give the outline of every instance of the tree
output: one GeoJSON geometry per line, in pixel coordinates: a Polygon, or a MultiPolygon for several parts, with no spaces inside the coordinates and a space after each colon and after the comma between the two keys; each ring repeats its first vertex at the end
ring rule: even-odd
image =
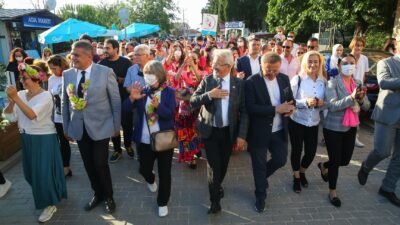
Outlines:
{"type": "Polygon", "coordinates": [[[2,9],[3,8],[5,3],[4,0],[0,0],[0,9],[2,9]]]}

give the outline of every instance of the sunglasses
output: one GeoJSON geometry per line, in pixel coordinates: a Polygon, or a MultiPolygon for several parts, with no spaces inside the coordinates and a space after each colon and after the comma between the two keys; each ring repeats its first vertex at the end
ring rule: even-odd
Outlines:
{"type": "Polygon", "coordinates": [[[290,46],[282,46],[282,48],[289,49],[292,47],[290,46]]]}
{"type": "Polygon", "coordinates": [[[272,46],[275,46],[275,43],[268,43],[272,46]]]}
{"type": "Polygon", "coordinates": [[[313,46],[307,46],[308,49],[315,49],[317,47],[313,46]]]}
{"type": "Polygon", "coordinates": [[[297,52],[298,55],[304,54],[304,52],[297,52]]]}
{"type": "Polygon", "coordinates": [[[20,79],[21,80],[23,81],[30,80],[30,78],[23,76],[21,76],[20,79]]]}

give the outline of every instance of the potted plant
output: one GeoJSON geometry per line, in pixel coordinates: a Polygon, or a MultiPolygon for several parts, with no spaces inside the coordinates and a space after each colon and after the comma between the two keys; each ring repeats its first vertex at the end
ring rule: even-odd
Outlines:
{"type": "Polygon", "coordinates": [[[7,80],[4,72],[4,68],[1,64],[0,67],[0,104],[0,161],[6,160],[10,157],[15,153],[21,149],[20,133],[16,122],[9,122],[2,117],[2,107],[4,107],[5,93],[5,88],[7,84],[7,80]]]}

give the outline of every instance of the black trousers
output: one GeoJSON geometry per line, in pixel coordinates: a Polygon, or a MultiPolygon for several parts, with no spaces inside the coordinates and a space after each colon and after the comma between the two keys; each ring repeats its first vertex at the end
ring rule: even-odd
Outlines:
{"type": "Polygon", "coordinates": [[[83,135],[82,139],[77,142],[86,171],[90,180],[91,186],[95,193],[95,195],[101,199],[105,199],[112,198],[113,194],[112,183],[108,161],[108,148],[109,138],[104,139],[96,141],[91,139],[88,134],[84,127],[83,135]]]}
{"type": "Polygon", "coordinates": [[[357,127],[354,127],[346,132],[341,132],[329,130],[324,128],[323,131],[327,148],[329,159],[329,161],[325,162],[324,165],[325,168],[328,168],[329,189],[336,189],[337,182],[339,170],[339,166],[347,166],[351,160],[355,144],[355,140],[357,131],[357,127]]]}
{"type": "Polygon", "coordinates": [[[4,184],[6,182],[4,177],[1,171],[0,172],[0,184],[4,184]]]}
{"type": "Polygon", "coordinates": [[[301,166],[303,168],[308,168],[311,164],[315,156],[317,148],[318,142],[318,126],[308,127],[298,123],[290,119],[288,125],[290,137],[291,147],[291,165],[293,171],[299,171],[301,166]],[[304,156],[301,158],[303,147],[304,143],[304,156]]]}
{"type": "Polygon", "coordinates": [[[159,175],[159,188],[158,192],[157,201],[158,206],[166,206],[169,200],[171,191],[171,173],[173,153],[173,149],[161,152],[154,152],[149,144],[140,143],[137,148],[139,156],[139,164],[140,162],[139,171],[142,176],[143,176],[147,183],[151,184],[155,182],[155,175],[153,172],[154,163],[157,158],[158,173],[159,175]]]}
{"type": "Polygon", "coordinates": [[[209,138],[203,140],[205,147],[206,155],[208,164],[207,169],[208,180],[210,197],[210,202],[220,202],[220,191],[223,187],[221,185],[227,172],[229,162],[232,150],[233,143],[230,138],[230,134],[229,127],[219,128],[212,127],[212,132],[209,138]]]}
{"type": "Polygon", "coordinates": [[[63,128],[63,124],[61,123],[55,123],[55,125],[59,142],[60,143],[60,147],[63,163],[64,167],[68,167],[70,166],[71,150],[70,146],[69,141],[65,138],[63,128]]]}
{"type": "Polygon", "coordinates": [[[249,150],[251,157],[252,163],[253,173],[255,184],[255,192],[256,198],[261,200],[265,200],[267,194],[266,190],[268,187],[268,182],[267,178],[271,176],[274,172],[285,165],[287,161],[288,146],[284,131],[281,130],[276,132],[272,133],[270,137],[265,137],[268,141],[268,146],[263,148],[256,148],[249,145],[249,150]],[[267,161],[267,152],[269,151],[271,155],[271,159],[267,161]]]}
{"type": "MultiPolygon", "coordinates": [[[[131,141],[133,130],[133,117],[132,112],[122,110],[121,113],[121,124],[123,131],[124,144],[125,148],[130,148],[131,146],[131,141]]],[[[122,152],[121,145],[121,136],[119,135],[115,137],[111,137],[114,148],[115,151],[120,153],[122,152]]]]}

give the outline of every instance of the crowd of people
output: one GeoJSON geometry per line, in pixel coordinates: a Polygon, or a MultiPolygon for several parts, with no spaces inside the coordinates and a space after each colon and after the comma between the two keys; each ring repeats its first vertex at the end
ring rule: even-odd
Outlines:
{"type": "MultiPolygon", "coordinates": [[[[366,41],[360,37],[354,37],[350,44],[351,53],[345,55],[342,43],[334,45],[331,55],[326,58],[318,52],[318,39],[310,38],[306,44],[296,43],[295,32],[289,32],[285,36],[283,27],[278,27],[276,36],[269,40],[252,35],[248,37],[199,36],[192,40],[181,38],[175,40],[147,39],[140,43],[107,39],[103,42],[95,42],[86,34],[72,44],[71,51],[65,58],[52,53],[50,48],[44,48],[42,59],[31,59],[22,48],[15,48],[11,53],[7,70],[14,73],[17,85],[8,87],[6,91],[9,102],[3,113],[7,119],[18,122],[23,144],[23,165],[25,178],[31,186],[36,208],[43,209],[39,222],[49,221],[57,209],[56,204],[67,197],[66,178],[72,176],[70,141],[76,141],[94,194],[84,208],[88,212],[104,201],[106,213],[113,213],[116,209],[109,163],[115,163],[122,158],[121,131],[122,127],[124,149],[129,157],[138,159],[140,173],[146,181],[149,191],[158,192],[157,201],[159,217],[168,216],[168,203],[171,191],[171,171],[174,149],[154,151],[154,134],[164,131],[175,130],[178,143],[178,161],[187,164],[190,169],[197,169],[197,158],[207,158],[208,184],[211,204],[208,213],[214,214],[221,211],[221,200],[224,196],[223,181],[227,173],[231,153],[247,150],[250,154],[255,186],[255,210],[260,213],[265,210],[269,177],[286,164],[288,156],[288,145],[291,144],[290,160],[293,173],[293,192],[299,193],[310,185],[305,174],[314,160],[319,140],[319,125],[323,126],[322,141],[326,144],[329,160],[317,164],[324,182],[328,182],[328,200],[333,206],[340,207],[341,201],[336,190],[340,167],[349,165],[355,146],[364,147],[357,137],[360,110],[367,110],[370,106],[363,83],[368,69],[368,59],[362,54],[366,41]],[[157,185],[154,164],[157,159],[159,181],[157,185]],[[111,138],[114,150],[110,157],[108,147],[111,138]],[[269,151],[271,158],[266,159],[269,151]]],[[[370,172],[380,161],[392,155],[388,170],[379,192],[399,207],[400,201],[394,193],[400,174],[400,112],[400,57],[396,55],[378,63],[378,80],[381,90],[373,115],[375,122],[375,138],[374,149],[363,163],[357,176],[360,184],[365,185],[370,172]]],[[[12,184],[0,174],[0,194],[4,195],[12,184]]],[[[387,47],[396,54],[397,41],[390,40],[387,47]]]]}

